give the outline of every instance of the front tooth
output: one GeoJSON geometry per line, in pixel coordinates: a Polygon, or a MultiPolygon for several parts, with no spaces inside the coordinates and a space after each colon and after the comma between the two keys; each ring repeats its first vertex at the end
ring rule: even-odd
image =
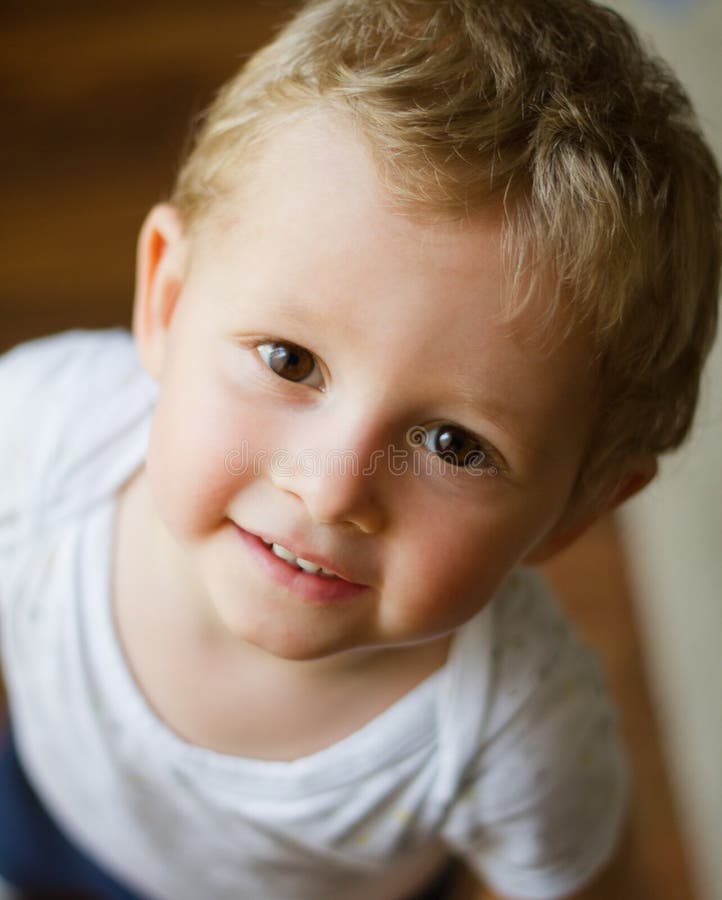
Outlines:
{"type": "Polygon", "coordinates": [[[288,562],[296,563],[296,557],[291,552],[281,545],[274,543],[271,547],[273,553],[284,560],[288,562]]]}
{"type": "Polygon", "coordinates": [[[298,558],[286,548],[281,545],[275,543],[270,546],[273,553],[285,561],[298,567],[307,573],[320,574],[327,577],[337,577],[334,573],[320,566],[302,558],[298,558]]]}

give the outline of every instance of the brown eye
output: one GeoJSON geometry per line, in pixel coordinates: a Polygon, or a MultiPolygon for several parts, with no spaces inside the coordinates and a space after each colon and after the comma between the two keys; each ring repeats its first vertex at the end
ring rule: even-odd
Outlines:
{"type": "Polygon", "coordinates": [[[316,360],[311,352],[297,345],[275,342],[258,345],[257,349],[259,354],[272,371],[284,379],[294,382],[304,382],[312,376],[316,369],[316,360]]]}
{"type": "Polygon", "coordinates": [[[423,442],[427,449],[436,454],[445,462],[455,467],[464,469],[468,471],[495,470],[494,463],[478,439],[464,429],[448,424],[444,424],[428,429],[423,442]]]}

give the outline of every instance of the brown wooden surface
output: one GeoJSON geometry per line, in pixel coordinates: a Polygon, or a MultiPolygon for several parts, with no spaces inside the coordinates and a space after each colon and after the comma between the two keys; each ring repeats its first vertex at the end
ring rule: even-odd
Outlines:
{"type": "MultiPolygon", "coordinates": [[[[4,136],[0,146],[0,249],[0,349],[27,338],[71,327],[129,324],[136,234],[147,208],[167,195],[191,118],[201,110],[221,81],[233,72],[244,55],[269,35],[291,5],[283,0],[208,2],[158,0],[55,3],[51,0],[5,0],[0,9],[0,99],[4,136]]],[[[618,701],[631,756],[636,787],[629,861],[638,886],[631,897],[619,888],[605,888],[608,900],[690,900],[693,896],[643,666],[643,660],[618,537],[611,520],[604,521],[548,567],[548,574],[580,629],[600,651],[614,695],[618,701]]],[[[471,889],[463,887],[458,900],[469,898],[471,889]]]]}
{"type": "Polygon", "coordinates": [[[4,133],[0,148],[0,323],[0,350],[24,338],[69,327],[125,324],[129,321],[136,233],[150,205],[167,196],[192,117],[198,115],[222,81],[237,69],[245,55],[268,38],[291,6],[283,0],[196,3],[153,0],[106,0],[102,3],[42,0],[4,0],[0,7],[0,106],[4,133]]]}
{"type": "Polygon", "coordinates": [[[545,573],[579,632],[598,652],[620,712],[622,731],[626,741],[632,770],[634,794],[629,829],[629,846],[625,864],[631,882],[639,886],[633,896],[616,889],[607,893],[610,900],[694,900],[687,859],[670,788],[658,726],[644,666],[644,655],[625,569],[624,553],[613,518],[606,518],[545,567],[545,573]]]}

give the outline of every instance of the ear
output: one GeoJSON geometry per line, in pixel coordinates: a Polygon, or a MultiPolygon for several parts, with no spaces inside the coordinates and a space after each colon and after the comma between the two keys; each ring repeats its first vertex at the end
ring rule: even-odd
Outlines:
{"type": "Polygon", "coordinates": [[[565,513],[557,524],[525,558],[523,563],[534,565],[542,563],[566,548],[585,532],[597,519],[613,510],[642,489],[656,476],[658,466],[656,457],[646,456],[635,460],[626,466],[622,474],[592,507],[565,513]]]}
{"type": "Polygon", "coordinates": [[[144,221],[139,236],[137,250],[135,296],[132,328],[139,357],[146,371],[158,381],[162,372],[167,342],[167,334],[182,285],[185,268],[186,246],[182,224],[177,209],[168,203],[154,206],[144,221]]]}

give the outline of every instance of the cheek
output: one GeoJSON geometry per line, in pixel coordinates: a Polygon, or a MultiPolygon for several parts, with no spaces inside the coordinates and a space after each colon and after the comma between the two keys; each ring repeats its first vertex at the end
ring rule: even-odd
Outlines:
{"type": "Polygon", "coordinates": [[[417,525],[395,555],[394,572],[395,587],[390,586],[390,595],[405,599],[396,607],[404,628],[418,629],[419,635],[425,629],[438,632],[457,627],[470,619],[487,604],[508,573],[518,561],[522,553],[523,543],[518,540],[521,536],[512,521],[504,521],[504,517],[475,518],[465,523],[452,518],[428,515],[423,525],[417,525]]]}
{"type": "Polygon", "coordinates": [[[225,518],[228,504],[252,471],[252,466],[239,467],[239,458],[247,459],[250,452],[231,413],[213,392],[203,390],[197,385],[187,385],[187,390],[170,390],[164,386],[154,415],[148,453],[148,473],[151,489],[161,517],[177,537],[189,538],[201,536],[225,518]]]}

